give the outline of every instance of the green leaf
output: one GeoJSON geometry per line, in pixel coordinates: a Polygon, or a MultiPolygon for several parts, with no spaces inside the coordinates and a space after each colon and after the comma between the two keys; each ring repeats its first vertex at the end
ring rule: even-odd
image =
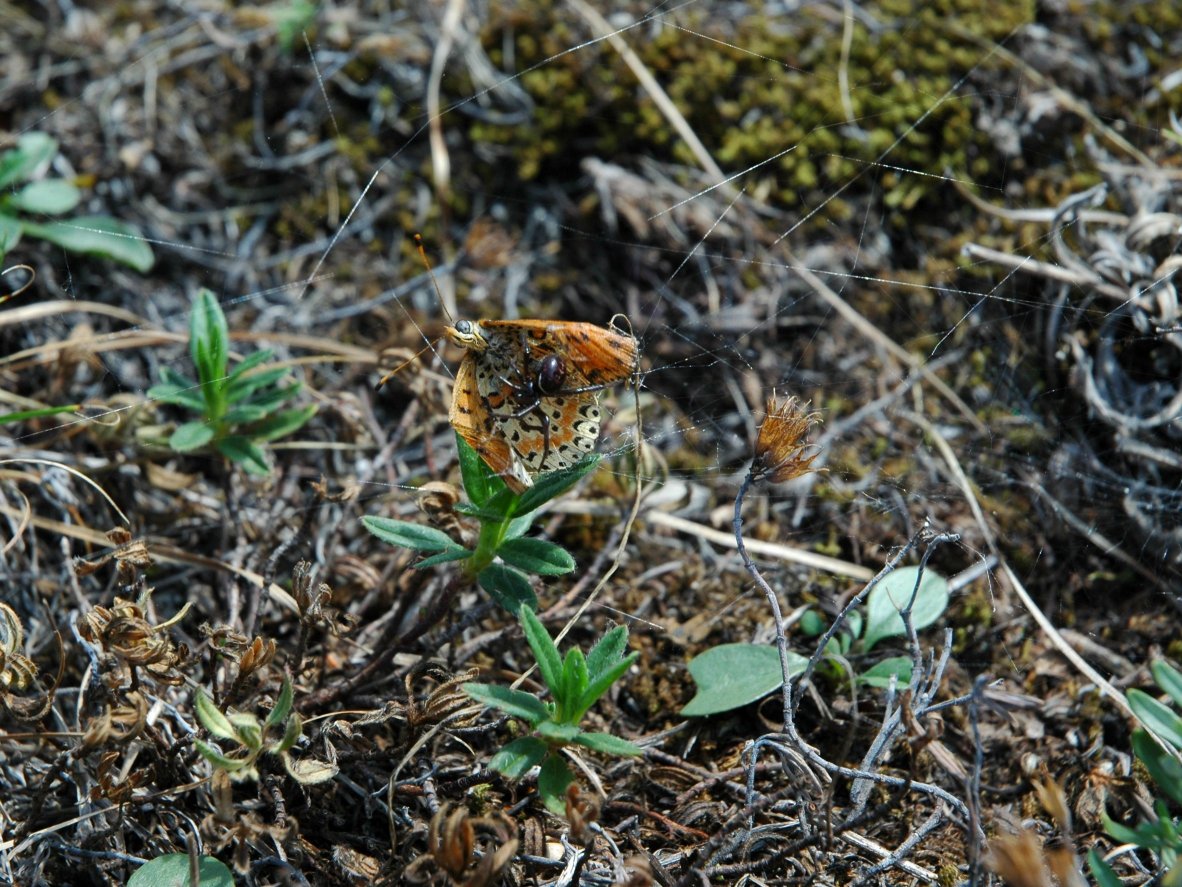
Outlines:
{"type": "Polygon", "coordinates": [[[1101,819],[1105,832],[1119,842],[1124,843],[1133,843],[1141,846],[1141,836],[1138,832],[1112,820],[1105,811],[1101,811],[1101,819]]]}
{"type": "MultiPolygon", "coordinates": [[[[190,877],[190,858],[188,854],[174,853],[160,856],[150,860],[135,871],[127,881],[127,887],[195,887],[190,877]]],[[[234,880],[232,874],[227,866],[215,858],[203,855],[198,857],[198,876],[201,887],[234,887],[234,880]]]]}
{"type": "Polygon", "coordinates": [[[266,476],[271,470],[264,451],[247,437],[240,435],[231,435],[217,442],[216,448],[224,456],[240,466],[249,474],[256,476],[266,476]]]}
{"type": "Polygon", "coordinates": [[[212,427],[201,421],[191,421],[183,424],[176,428],[169,439],[169,447],[177,452],[184,453],[193,451],[205,446],[213,439],[215,433],[212,427]]]}
{"type": "Polygon", "coordinates": [[[822,615],[814,609],[808,609],[801,617],[797,625],[804,636],[809,637],[818,637],[824,633],[828,628],[828,624],[822,615]]]}
{"type": "Polygon", "coordinates": [[[11,207],[27,212],[54,215],[59,215],[75,208],[81,200],[81,193],[77,187],[70,182],[62,179],[45,179],[31,182],[9,198],[11,207]]]}
{"type": "Polygon", "coordinates": [[[598,752],[615,756],[638,756],[643,754],[643,749],[627,740],[605,733],[588,733],[584,732],[574,739],[574,743],[598,752]]]}
{"type": "Polygon", "coordinates": [[[1097,887],[1123,887],[1123,882],[1116,875],[1112,869],[1095,850],[1090,849],[1087,856],[1088,867],[1097,883],[1097,887]]]}
{"type": "Polygon", "coordinates": [[[521,607],[518,613],[526,639],[538,664],[540,673],[544,682],[554,696],[556,701],[561,703],[564,686],[564,666],[559,651],[542,623],[529,607],[521,607]]]}
{"type": "Polygon", "coordinates": [[[577,723],[578,715],[571,711],[571,707],[576,705],[586,690],[589,683],[589,678],[585,658],[581,650],[572,647],[567,652],[563,665],[563,686],[560,694],[555,694],[560,710],[564,712],[569,723],[577,723]]]}
{"type": "Polygon", "coordinates": [[[566,789],[573,781],[573,777],[565,761],[557,754],[551,753],[542,764],[538,779],[539,796],[548,810],[560,816],[565,814],[566,789]]]}
{"type": "Polygon", "coordinates": [[[263,747],[262,726],[257,717],[249,713],[234,712],[227,716],[233,727],[239,742],[252,752],[259,752],[263,747]]]}
{"type": "Polygon", "coordinates": [[[230,774],[242,774],[248,770],[253,769],[254,764],[252,758],[233,758],[227,755],[215,746],[200,739],[194,738],[194,746],[200,755],[210,762],[215,768],[223,770],[230,774]]]}
{"type": "Polygon", "coordinates": [[[218,738],[237,742],[239,738],[228,718],[218,709],[211,698],[203,689],[198,689],[195,701],[195,710],[198,721],[212,735],[218,738]]]}
{"type": "Polygon", "coordinates": [[[615,665],[619,662],[626,648],[628,636],[627,626],[619,625],[607,632],[596,644],[587,656],[587,666],[590,678],[593,682],[606,669],[615,665]]]}
{"type": "Polygon", "coordinates": [[[532,486],[520,495],[515,514],[527,514],[571,488],[583,477],[595,469],[599,463],[599,455],[590,455],[568,468],[539,475],[532,486]]]}
{"type": "Polygon", "coordinates": [[[518,538],[506,540],[496,551],[503,561],[526,572],[541,575],[560,575],[574,570],[576,565],[572,556],[562,547],[546,540],[533,538],[518,538]]]}
{"type": "Polygon", "coordinates": [[[226,380],[229,342],[228,325],[223,311],[217,299],[209,289],[203,288],[195,296],[190,317],[190,355],[198,373],[198,377],[203,386],[215,386],[220,391],[224,390],[226,380]]]}
{"type": "Polygon", "coordinates": [[[48,417],[65,413],[77,413],[81,408],[81,404],[73,404],[54,407],[18,411],[0,415],[0,425],[26,421],[30,419],[48,417]]]}
{"type": "Polygon", "coordinates": [[[246,356],[231,368],[228,375],[228,380],[231,384],[233,390],[233,385],[242,385],[248,382],[252,383],[261,377],[270,380],[264,384],[270,384],[282,378],[289,370],[285,367],[276,367],[254,373],[249,372],[273,357],[274,353],[273,349],[262,348],[246,356]]]}
{"type": "MultiPolygon", "coordinates": [[[[680,711],[683,716],[704,716],[738,708],[759,699],[780,688],[783,682],[778,652],[774,646],[736,643],[715,646],[691,660],[688,668],[698,687],[697,695],[680,711]]],[[[807,659],[789,651],[790,677],[800,674],[807,664],[807,659]]]]}
{"type": "Polygon", "coordinates": [[[237,427],[251,423],[263,418],[268,413],[266,409],[249,405],[237,405],[227,411],[222,418],[225,427],[237,427]]]}
{"type": "Polygon", "coordinates": [[[46,240],[72,252],[94,255],[114,260],[129,266],[142,273],[149,271],[154,263],[154,256],[148,243],[134,227],[115,219],[104,216],[81,216],[67,220],[45,223],[21,222],[24,232],[30,236],[46,240]]]}
{"type": "Polygon", "coordinates": [[[264,441],[273,441],[295,432],[310,420],[318,410],[317,404],[311,404],[304,407],[282,411],[264,420],[251,430],[252,439],[264,441]]]}
{"type": "Polygon", "coordinates": [[[292,708],[294,696],[290,680],[285,678],[282,684],[280,693],[273,708],[265,720],[265,728],[271,728],[277,726],[285,721],[292,708]]]}
{"type": "Polygon", "coordinates": [[[571,716],[575,721],[580,720],[589,708],[609,689],[611,685],[629,669],[639,656],[639,652],[634,652],[601,671],[586,687],[579,699],[575,701],[571,716]]]}
{"type": "Polygon", "coordinates": [[[856,679],[858,683],[877,688],[885,688],[889,686],[892,676],[897,677],[897,686],[901,688],[908,686],[910,682],[913,664],[911,658],[901,656],[884,659],[866,671],[858,675],[856,679]]]}
{"type": "Polygon", "coordinates": [[[167,383],[163,383],[151,387],[147,393],[147,397],[157,401],[187,408],[200,413],[204,413],[205,403],[198,388],[194,385],[184,387],[167,383]]]}
{"type": "Polygon", "coordinates": [[[538,605],[537,598],[527,577],[519,571],[506,565],[492,564],[480,572],[477,577],[479,585],[503,607],[513,613],[517,613],[523,606],[535,611],[538,605]]]}
{"type": "Polygon", "coordinates": [[[196,391],[199,389],[200,385],[196,380],[167,365],[160,366],[160,379],[163,384],[196,391]]]}
{"type": "Polygon", "coordinates": [[[480,703],[497,708],[515,717],[519,717],[534,725],[548,718],[551,712],[546,705],[535,696],[527,692],[503,686],[469,682],[462,685],[463,691],[480,703]]]}
{"type": "Polygon", "coordinates": [[[491,471],[472,447],[456,432],[457,451],[463,485],[468,498],[476,506],[484,506],[493,496],[508,491],[505,482],[491,471]]]}
{"type": "Polygon", "coordinates": [[[508,744],[489,761],[489,768],[513,780],[520,779],[534,766],[538,765],[548,753],[548,746],[542,741],[534,737],[523,737],[508,744]]]}
{"type": "Polygon", "coordinates": [[[282,387],[265,388],[253,393],[248,397],[237,401],[235,405],[246,406],[262,410],[264,415],[272,412],[298,395],[303,383],[295,382],[293,384],[282,387]]]}
{"type": "MultiPolygon", "coordinates": [[[[516,539],[522,536],[528,531],[532,524],[535,516],[531,514],[525,514],[511,520],[505,530],[503,538],[502,545],[510,540],[516,539]]],[[[498,516],[497,520],[502,519],[498,516]]]]}
{"type": "Polygon", "coordinates": [[[30,132],[21,136],[16,148],[6,151],[0,157],[0,189],[5,189],[14,184],[30,179],[39,172],[39,168],[43,165],[47,166],[58,151],[58,142],[43,132],[30,132]]]}
{"type": "Polygon", "coordinates": [[[536,725],[537,734],[552,745],[564,745],[572,743],[578,735],[582,732],[577,725],[568,723],[560,723],[550,720],[544,720],[536,725]]]}
{"type": "Polygon", "coordinates": [[[423,569],[444,563],[457,561],[470,558],[475,553],[471,551],[457,546],[454,549],[430,556],[425,558],[413,565],[415,569],[423,569]]]}
{"type": "Polygon", "coordinates": [[[297,712],[292,712],[286,721],[284,734],[271,750],[272,752],[281,754],[287,751],[293,747],[300,737],[302,733],[302,720],[297,712]]]}
{"type": "Polygon", "coordinates": [[[862,636],[864,627],[862,613],[856,609],[847,614],[846,620],[842,630],[845,637],[845,641],[843,645],[843,653],[849,649],[852,644],[854,639],[862,636]]]}
{"type": "Polygon", "coordinates": [[[1128,691],[1127,696],[1130,707],[1143,725],[1176,748],[1182,748],[1182,718],[1170,708],[1148,694],[1135,688],[1128,691]]]}
{"type": "Polygon", "coordinates": [[[1152,662],[1151,670],[1158,686],[1168,695],[1175,705],[1182,706],[1182,674],[1163,658],[1152,662]]]}
{"type": "Polygon", "coordinates": [[[1158,787],[1177,803],[1182,804],[1182,763],[1160,746],[1155,739],[1144,730],[1133,731],[1131,742],[1134,753],[1143,764],[1158,787]]]}
{"type": "Polygon", "coordinates": [[[375,516],[364,516],[361,520],[364,527],[384,542],[412,550],[434,552],[453,550],[460,547],[447,534],[438,529],[410,522],[375,516]]]}
{"type": "Polygon", "coordinates": [[[916,591],[916,582],[919,575],[919,567],[902,567],[882,578],[870,593],[866,605],[866,626],[861,649],[868,651],[883,638],[905,634],[905,628],[900,613],[915,596],[911,611],[911,625],[918,631],[932,624],[942,615],[948,604],[949,596],[947,580],[929,569],[924,569],[922,581],[916,591]]]}
{"type": "Polygon", "coordinates": [[[460,502],[455,505],[455,511],[459,514],[477,519],[483,522],[492,523],[499,523],[504,519],[504,515],[499,512],[495,512],[485,507],[477,506],[464,502],[460,502]]]}
{"type": "Polygon", "coordinates": [[[22,230],[21,224],[16,220],[0,213],[0,260],[18,244],[21,236],[22,230]]]}

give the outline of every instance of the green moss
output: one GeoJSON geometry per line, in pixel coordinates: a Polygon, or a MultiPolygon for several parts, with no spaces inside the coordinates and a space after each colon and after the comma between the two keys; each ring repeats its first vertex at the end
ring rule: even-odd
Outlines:
{"type": "MultiPolygon", "coordinates": [[[[751,173],[743,182],[777,206],[810,202],[859,175],[889,147],[891,163],[941,175],[948,169],[981,168],[985,136],[975,130],[970,104],[955,93],[942,99],[968,71],[992,64],[983,48],[1034,19],[1033,1],[996,5],[980,0],[886,0],[874,13],[887,26],[875,33],[855,23],[848,67],[853,121],[846,120],[837,70],[841,64],[841,25],[804,9],[790,20],[753,16],[734,25],[711,19],[706,12],[691,10],[677,22],[700,38],[680,28],[627,32],[623,35],[660,82],[712,156],[727,170],[754,166],[790,148],[794,149],[751,173]]],[[[506,39],[512,42],[517,70],[539,64],[518,81],[537,103],[531,119],[518,127],[471,122],[468,136],[486,146],[503,146],[523,180],[540,176],[550,163],[567,163],[576,156],[632,154],[696,166],[697,161],[617,54],[604,43],[566,53],[583,36],[570,31],[566,8],[549,0],[531,0],[494,13],[482,39],[495,64],[501,62],[506,39]]],[[[945,187],[939,180],[911,177],[892,199],[900,208],[911,208],[945,187]]]]}

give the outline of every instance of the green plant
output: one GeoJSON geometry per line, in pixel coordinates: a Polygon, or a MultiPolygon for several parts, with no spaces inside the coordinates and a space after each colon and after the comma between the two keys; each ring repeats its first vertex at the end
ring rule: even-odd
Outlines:
{"type": "Polygon", "coordinates": [[[590,708],[631,665],[640,655],[636,652],[624,655],[627,644],[627,627],[619,626],[607,632],[586,656],[576,648],[569,649],[564,659],[542,623],[528,606],[523,605],[518,613],[526,639],[535,657],[543,680],[550,691],[552,701],[546,702],[527,692],[497,685],[467,683],[461,688],[475,700],[527,721],[535,735],[513,740],[491,759],[488,767],[512,779],[520,779],[534,766],[541,765],[538,781],[539,796],[548,809],[561,816],[565,810],[567,788],[574,780],[560,750],[565,746],[577,745],[609,755],[634,756],[642,754],[642,750],[632,743],[611,734],[584,732],[578,724],[590,708]]]}
{"type": "Polygon", "coordinates": [[[42,177],[58,152],[58,142],[44,133],[32,132],[21,136],[16,146],[0,155],[0,261],[17,245],[23,235],[45,240],[72,252],[102,256],[128,265],[141,272],[147,272],[155,262],[151,247],[133,227],[108,216],[79,216],[47,222],[39,222],[24,218],[23,214],[61,216],[74,210],[82,200],[82,193],[74,183],[66,179],[42,177]]]}
{"type": "Polygon", "coordinates": [[[198,690],[195,706],[198,721],[216,738],[236,743],[240,747],[235,755],[224,753],[217,746],[199,739],[193,740],[198,752],[216,768],[223,770],[235,781],[258,778],[257,762],[263,754],[278,755],[291,778],[305,785],[326,781],[336,775],[337,765],[316,760],[291,758],[289,751],[302,735],[302,722],[297,712],[292,710],[293,693],[290,681],[285,680],[274,706],[264,721],[249,713],[223,714],[203,690],[198,690]],[[280,730],[278,738],[271,735],[280,730]]]}
{"type": "Polygon", "coordinates": [[[161,368],[161,383],[148,390],[149,397],[198,412],[203,418],[182,424],[169,436],[169,447],[178,452],[188,452],[211,446],[252,475],[266,475],[270,467],[260,444],[291,434],[305,424],[316,411],[315,405],[297,408],[279,409],[297,394],[302,385],[297,381],[281,386],[289,371],[283,367],[260,368],[273,354],[267,349],[257,351],[242,360],[231,372],[228,368],[229,336],[225,315],[211,291],[203,289],[197,293],[190,319],[190,353],[198,375],[198,383],[168,366],[161,368]]]}
{"type": "Polygon", "coordinates": [[[510,490],[503,480],[492,472],[475,451],[457,434],[457,446],[462,480],[469,502],[456,505],[455,512],[478,520],[480,532],[473,548],[466,548],[442,530],[405,521],[371,516],[364,517],[361,522],[374,535],[390,544],[429,554],[415,567],[420,569],[446,562],[461,561],[464,573],[473,578],[500,604],[515,615],[523,604],[535,610],[538,603],[526,573],[548,576],[562,575],[575,569],[575,561],[564,548],[546,540],[524,537],[538,508],[567,490],[598,465],[598,456],[589,456],[569,468],[539,475],[532,486],[519,494],[510,490]]]}
{"type": "MultiPolygon", "coordinates": [[[[1102,819],[1106,832],[1118,842],[1132,844],[1157,856],[1161,878],[1157,883],[1165,887],[1182,887],[1182,819],[1170,815],[1166,800],[1182,806],[1182,762],[1178,759],[1182,746],[1182,719],[1173,708],[1139,689],[1130,689],[1127,694],[1130,707],[1141,722],[1153,731],[1157,738],[1145,729],[1136,729],[1132,736],[1133,751],[1166,799],[1156,798],[1153,807],[1154,818],[1146,820],[1134,828],[1117,823],[1104,813],[1102,819]]],[[[1163,660],[1157,660],[1150,667],[1159,688],[1164,691],[1174,705],[1182,706],[1182,673],[1163,660]]],[[[1089,868],[1101,887],[1117,887],[1121,883],[1111,868],[1093,848],[1088,855],[1089,868]]]]}
{"type": "MultiPolygon", "coordinates": [[[[194,887],[199,882],[193,878],[192,860],[187,853],[171,853],[151,859],[133,873],[127,883],[127,887],[194,887]]],[[[201,887],[234,887],[233,875],[225,864],[211,856],[197,856],[196,874],[201,887]]]]}
{"type": "MultiPolygon", "coordinates": [[[[847,659],[849,652],[866,653],[882,639],[907,634],[902,612],[909,607],[911,625],[917,631],[935,622],[945,610],[949,597],[947,580],[929,570],[924,570],[921,582],[917,567],[902,567],[884,576],[869,593],[865,606],[865,617],[857,608],[847,612],[841,626],[826,642],[822,665],[827,664],[835,672],[846,671],[855,683],[873,687],[887,687],[893,678],[902,686],[911,679],[912,657],[906,656],[886,658],[860,674],[854,672],[847,659]]],[[[692,660],[689,669],[698,687],[697,695],[681,710],[684,716],[702,716],[738,708],[773,692],[783,685],[783,671],[776,649],[767,645],[744,644],[726,644],[707,650],[692,660]]],[[[828,628],[816,611],[807,611],[801,619],[801,631],[808,636],[820,636],[828,628]]],[[[807,660],[798,654],[789,653],[790,677],[804,671],[807,660]]]]}

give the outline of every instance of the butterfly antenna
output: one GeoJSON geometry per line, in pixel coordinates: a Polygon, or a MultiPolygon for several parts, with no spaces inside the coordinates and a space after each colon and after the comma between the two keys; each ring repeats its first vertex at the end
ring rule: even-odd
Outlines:
{"type": "Polygon", "coordinates": [[[435,276],[426,252],[421,234],[415,233],[414,238],[418,252],[435,289],[438,297],[440,306],[449,323],[454,324],[454,318],[448,309],[446,300],[435,276]]]}
{"type": "MultiPolygon", "coordinates": [[[[424,265],[438,296],[440,307],[450,323],[454,323],[454,319],[448,309],[442,292],[427,256],[421,234],[417,233],[414,236],[415,244],[424,265]]],[[[440,340],[428,341],[426,346],[383,376],[378,382],[376,387],[380,389],[392,378],[420,357],[425,352],[434,348],[440,340]]]]}

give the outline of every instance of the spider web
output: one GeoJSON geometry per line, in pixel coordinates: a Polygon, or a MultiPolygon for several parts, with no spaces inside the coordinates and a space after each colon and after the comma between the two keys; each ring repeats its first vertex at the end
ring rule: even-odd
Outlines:
{"type": "MultiPolygon", "coordinates": [[[[73,143],[97,142],[145,187],[137,194],[96,186],[107,212],[144,221],[160,260],[147,285],[119,269],[102,279],[62,252],[39,283],[74,300],[129,304],[146,322],[119,331],[183,330],[193,281],[212,287],[237,328],[290,343],[351,336],[358,352],[383,344],[412,349],[434,342],[446,317],[550,317],[606,323],[617,313],[627,317],[642,344],[642,448],[662,464],[643,463],[663,485],[664,507],[708,524],[710,509],[723,509],[744,473],[765,400],[772,392],[809,399],[826,417],[818,440],[827,472],[788,490],[758,491],[755,510],[814,540],[838,533],[851,560],[880,560],[928,515],[938,524],[964,514],[964,493],[924,440],[933,430],[945,433],[985,496],[1024,495],[1048,521],[1096,526],[1090,558],[1114,547],[1151,573],[1177,567],[1178,464],[1169,464],[1163,439],[1137,439],[1156,467],[1133,471],[1120,432],[1091,424],[1099,402],[1143,398],[1167,411],[1157,430],[1172,441],[1179,423],[1166,389],[1178,376],[1169,316],[1124,318],[1135,298],[1103,304],[1087,293],[1088,274],[1064,281],[1034,273],[1038,258],[1070,233],[1077,247],[1060,254],[1064,268],[1112,245],[1093,212],[1088,236],[1071,234],[1086,218],[1024,191],[1040,182],[1031,158],[1071,155],[1054,124],[1081,112],[1064,93],[1088,94],[1104,71],[1068,66],[1058,86],[1056,64],[1090,36],[1083,26],[1054,40],[1024,24],[990,37],[964,33],[960,18],[934,25],[937,36],[960,42],[959,60],[937,75],[922,51],[907,55],[899,47],[927,45],[932,19],[882,8],[774,6],[733,16],[711,5],[689,2],[600,13],[578,4],[550,12],[569,38],[523,62],[508,51],[522,30],[491,7],[450,5],[388,34],[345,11],[294,38],[278,69],[251,83],[245,57],[276,22],[213,40],[224,20],[206,14],[110,39],[122,70],[88,86],[66,75],[57,109],[35,103],[13,118],[15,133],[54,129],[81,105],[113,95],[122,105],[94,132],[58,132],[68,159],[73,143]],[[1140,376],[1098,402],[1073,378],[1054,287],[1060,286],[1081,338],[1118,313],[1128,329],[1107,339],[1126,352],[1141,345],[1155,354],[1123,374],[1140,376]],[[158,122],[178,110],[167,80],[192,65],[221,58],[228,74],[208,76],[209,91],[253,102],[248,143],[236,145],[199,113],[167,135],[158,122]],[[573,90],[622,76],[636,77],[628,96],[587,112],[577,157],[534,156],[548,137],[538,85],[551,79],[573,90]],[[218,183],[183,168],[163,168],[155,146],[171,139],[210,159],[236,149],[239,172],[218,183]],[[564,174],[562,189],[529,183],[518,191],[456,165],[473,144],[486,171],[533,165],[564,174]],[[410,233],[433,230],[437,290],[424,272],[407,273],[410,233]],[[675,78],[706,57],[731,71],[702,96],[675,78]],[[654,76],[646,49],[662,41],[674,73],[654,76]],[[1013,262],[959,248],[978,240],[1005,247],[1013,262]],[[902,85],[908,100],[881,108],[870,100],[902,85]],[[954,222],[926,216],[959,194],[954,222]],[[724,117],[743,111],[726,129],[705,132],[710,113],[724,117]],[[382,73],[369,81],[349,69],[361,57],[382,73]],[[497,128],[512,125],[527,135],[497,143],[497,128]],[[350,149],[382,158],[357,171],[350,149]],[[811,109],[807,127],[794,120],[795,108],[811,109]]],[[[1091,119],[1091,156],[1069,159],[1085,177],[1169,142],[1161,90],[1133,71],[1121,84],[1156,110],[1158,125],[1127,141],[1105,120],[1091,119]]],[[[449,449],[445,406],[421,390],[419,442],[389,453],[388,483],[414,489],[449,449]]],[[[626,474],[637,447],[626,396],[604,398],[617,415],[600,442],[610,470],[626,474]]],[[[1177,193],[1147,171],[1138,185],[1108,174],[1127,212],[1173,212],[1177,193]]],[[[135,370],[105,358],[100,346],[86,357],[120,394],[143,393],[160,357],[135,370]]],[[[50,316],[24,328],[13,349],[70,335],[74,323],[50,316]]],[[[340,412],[376,410],[373,421],[394,424],[410,400],[398,394],[359,406],[351,394],[340,412]]],[[[14,66],[4,85],[9,99],[32,89],[36,73],[14,66]]],[[[63,24],[85,36],[100,24],[97,14],[78,9],[63,24]]],[[[450,353],[425,361],[424,377],[451,373],[450,353]]],[[[74,422],[114,421],[132,408],[115,406],[74,422]]],[[[987,547],[979,535],[965,542],[965,568],[987,547]]],[[[382,496],[386,484],[371,476],[363,495],[382,496]]],[[[1112,246],[1113,263],[1135,261],[1112,246]]],[[[1170,250],[1168,235],[1145,249],[1170,250]]],[[[337,481],[352,476],[341,459],[337,481]]]]}

